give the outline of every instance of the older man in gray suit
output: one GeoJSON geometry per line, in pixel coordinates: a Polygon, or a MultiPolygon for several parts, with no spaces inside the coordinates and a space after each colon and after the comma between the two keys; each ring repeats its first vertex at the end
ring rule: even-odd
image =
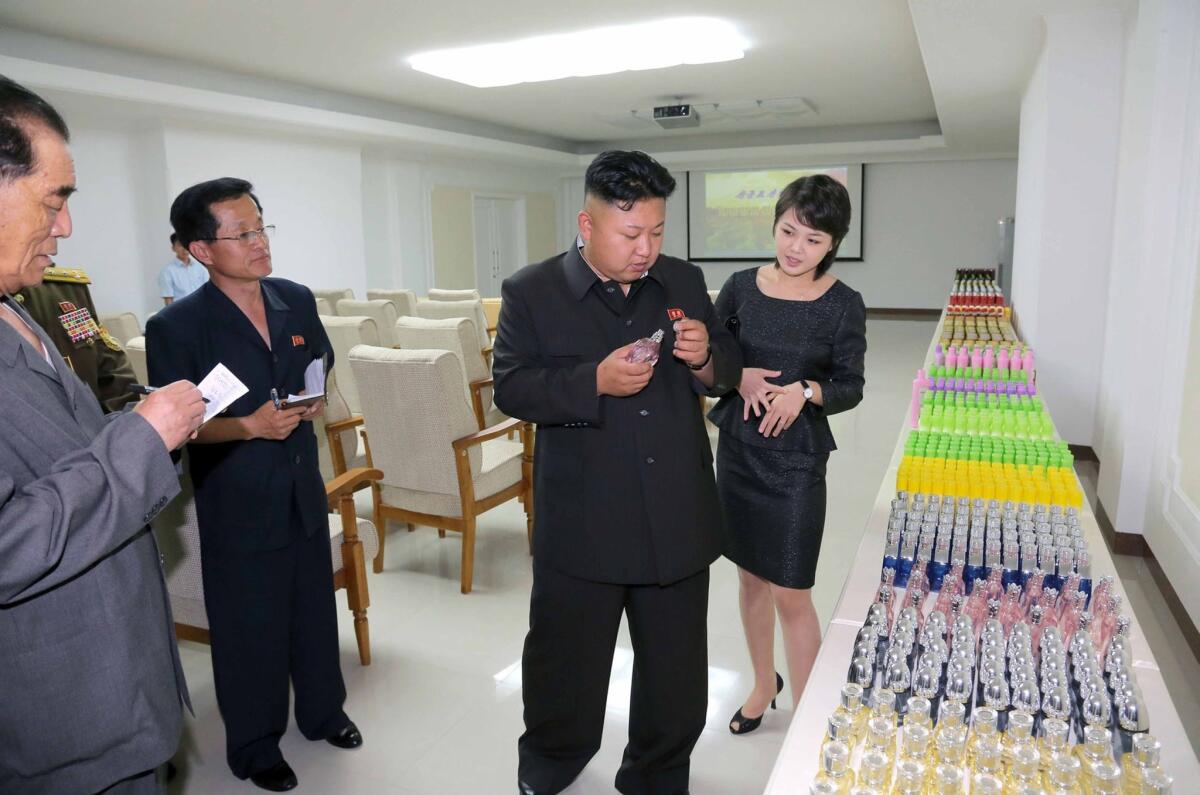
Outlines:
{"type": "Polygon", "coordinates": [[[105,417],[93,394],[72,372],[46,335],[11,297],[11,293],[40,282],[61,238],[72,231],[67,200],[76,187],[65,122],[46,102],[6,78],[0,77],[0,596],[0,793],[121,793],[158,791],[154,770],[171,758],[178,742],[186,693],[157,548],[146,524],[180,489],[168,452],[182,445],[200,426],[205,408],[197,388],[183,381],[163,388],[133,409],[105,417]]]}

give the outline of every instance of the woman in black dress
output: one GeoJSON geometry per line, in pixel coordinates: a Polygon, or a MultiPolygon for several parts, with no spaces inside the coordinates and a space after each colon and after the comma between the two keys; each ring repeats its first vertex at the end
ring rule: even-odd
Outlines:
{"type": "Polygon", "coordinates": [[[836,447],[826,417],[855,407],[862,399],[865,340],[865,307],[860,294],[827,272],[849,228],[851,209],[847,190],[825,174],[797,179],[781,192],[775,210],[775,263],[734,273],[722,288],[716,304],[717,314],[737,333],[746,362],[738,391],[727,394],[709,414],[720,431],[717,455],[717,480],[725,521],[725,553],[739,568],[741,614],[755,676],[754,690],[730,721],[730,731],[739,735],[754,730],[784,685],[774,666],[774,620],[779,613],[794,704],[799,700],[820,644],[821,632],[811,595],[825,518],[827,458],[836,447]]]}

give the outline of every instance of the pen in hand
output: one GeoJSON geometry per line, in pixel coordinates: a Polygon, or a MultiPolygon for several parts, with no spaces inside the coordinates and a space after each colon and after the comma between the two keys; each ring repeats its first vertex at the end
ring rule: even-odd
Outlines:
{"type": "Polygon", "coordinates": [[[279,398],[278,391],[275,387],[270,390],[270,396],[276,410],[280,410],[281,406],[281,402],[279,398]]]}
{"type": "MultiPolygon", "coordinates": [[[[158,390],[158,387],[150,386],[139,384],[131,384],[128,389],[130,393],[141,395],[149,395],[158,390]]],[[[206,405],[211,401],[207,398],[201,398],[206,405]]]]}

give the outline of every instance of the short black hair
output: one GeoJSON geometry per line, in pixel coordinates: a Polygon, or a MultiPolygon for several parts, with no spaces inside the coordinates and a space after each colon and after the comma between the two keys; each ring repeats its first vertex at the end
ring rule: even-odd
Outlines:
{"type": "Polygon", "coordinates": [[[174,237],[187,248],[193,242],[213,239],[217,232],[218,223],[211,211],[211,205],[248,195],[255,203],[260,213],[263,207],[253,192],[253,185],[244,179],[224,177],[196,184],[184,190],[175,198],[170,211],[170,220],[175,232],[174,237]]]}
{"type": "Polygon", "coordinates": [[[818,277],[829,270],[836,258],[840,244],[849,231],[852,211],[849,193],[842,183],[825,174],[817,174],[796,179],[782,190],[776,203],[774,225],[777,226],[782,216],[790,210],[794,210],[799,221],[806,226],[830,234],[833,239],[833,246],[815,270],[818,277]]]}
{"type": "Polygon", "coordinates": [[[35,166],[32,140],[29,134],[29,125],[34,124],[43,124],[55,132],[65,141],[69,141],[69,130],[61,115],[47,102],[35,93],[5,76],[0,75],[0,183],[6,183],[29,174],[35,166]]]}
{"type": "Polygon", "coordinates": [[[169,239],[172,246],[174,246],[178,242],[179,238],[177,233],[172,232],[169,239]]]}
{"type": "Polygon", "coordinates": [[[649,198],[669,198],[676,186],[676,182],[667,169],[644,152],[611,150],[600,153],[587,168],[585,179],[585,195],[593,195],[628,212],[637,201],[649,198]]]}

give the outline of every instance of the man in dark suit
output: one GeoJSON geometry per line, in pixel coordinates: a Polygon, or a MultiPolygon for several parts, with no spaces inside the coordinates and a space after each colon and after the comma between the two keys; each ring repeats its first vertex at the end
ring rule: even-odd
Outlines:
{"type": "Polygon", "coordinates": [[[345,689],[340,668],[327,507],[311,421],[323,410],[323,401],[291,408],[273,399],[303,392],[306,367],[321,357],[332,367],[332,348],[320,322],[312,293],[302,285],[273,277],[269,238],[274,227],[264,226],[261,207],[248,181],[226,177],[192,186],[178,195],[171,208],[171,223],[182,242],[211,275],[207,284],[161,310],[147,324],[147,354],[151,383],[160,384],[182,377],[200,378],[221,362],[249,389],[220,416],[207,423],[189,449],[200,533],[205,603],[209,620],[216,694],[226,729],[228,762],[234,774],[272,792],[295,788],[298,780],[278,748],[288,723],[289,681],[294,685],[296,721],[305,737],[348,749],[362,745],[361,735],[343,710],[345,689]]]}
{"type": "Polygon", "coordinates": [[[59,114],[39,97],[4,77],[0,81],[0,350],[0,792],[21,795],[72,793],[158,793],[155,773],[176,751],[187,696],[157,546],[147,524],[180,489],[168,452],[182,445],[201,424],[205,406],[192,383],[172,383],[131,409],[108,415],[12,293],[39,284],[57,249],[57,239],[72,233],[68,200],[76,185],[66,126],[59,114]]]}
{"type": "Polygon", "coordinates": [[[546,261],[526,267],[505,282],[494,352],[495,403],[507,415],[536,422],[534,577],[522,675],[526,730],[519,742],[519,792],[555,794],[570,784],[600,747],[611,662],[622,613],[627,617],[635,656],[627,745],[615,787],[628,795],[677,795],[688,790],[690,753],[704,726],[707,697],[707,617],[708,567],[720,554],[720,513],[699,394],[723,394],[739,382],[742,358],[735,340],[717,321],[698,267],[660,254],[667,198],[676,182],[662,166],[641,152],[605,152],[587,170],[584,208],[578,215],[580,245],[546,261]],[[635,341],[663,331],[658,363],[627,361],[635,341]]]}

